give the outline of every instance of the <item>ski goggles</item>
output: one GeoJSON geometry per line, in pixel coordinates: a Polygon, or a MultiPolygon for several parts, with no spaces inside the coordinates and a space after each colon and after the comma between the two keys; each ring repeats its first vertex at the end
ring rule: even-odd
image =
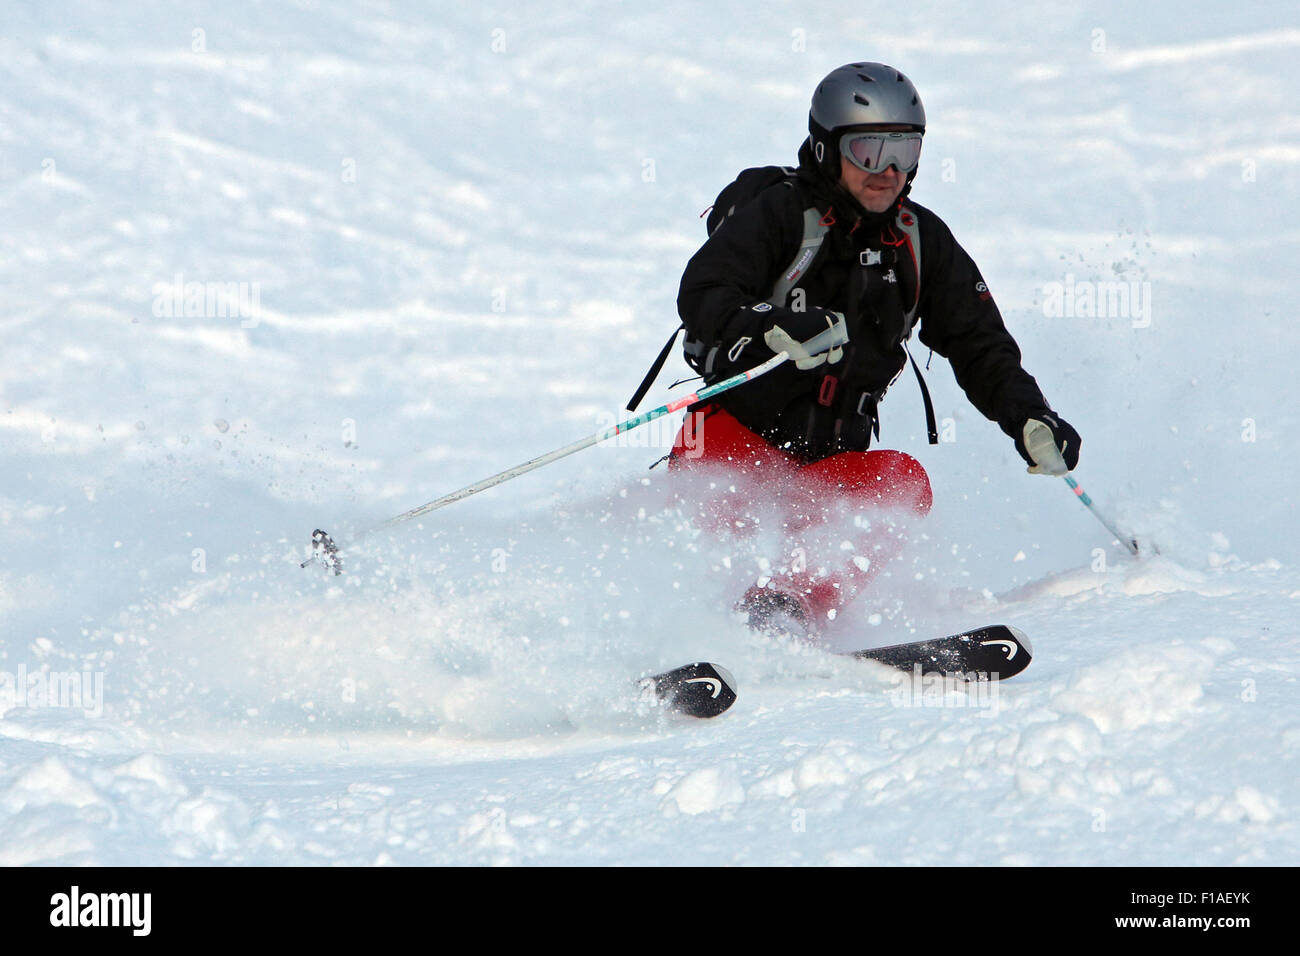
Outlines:
{"type": "Polygon", "coordinates": [[[919,132],[859,132],[847,132],[840,138],[840,153],[857,167],[869,173],[881,173],[892,165],[905,174],[915,169],[919,161],[923,134],[919,132]]]}

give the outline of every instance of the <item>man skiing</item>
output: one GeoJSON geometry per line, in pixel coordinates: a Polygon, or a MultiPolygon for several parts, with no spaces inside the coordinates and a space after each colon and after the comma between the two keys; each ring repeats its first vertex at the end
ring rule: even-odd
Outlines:
{"type": "MultiPolygon", "coordinates": [[[[909,360],[904,345],[916,325],[921,343],[950,361],[959,384],[975,407],[1011,437],[1032,473],[1063,475],[1077,465],[1081,441],[1076,431],[1052,411],[1035,381],[1021,366],[1021,356],[976,266],[937,214],[907,199],[918,165],[927,118],[914,84],[891,66],[854,62],[825,76],[812,97],[808,137],[800,148],[798,169],[749,169],[721,194],[710,218],[710,237],[685,268],[677,303],[687,334],[686,359],[710,384],[785,351],[791,359],[759,379],[690,410],[669,463],[675,471],[718,466],[743,477],[743,491],[724,491],[706,505],[719,526],[743,527],[755,497],[782,505],[785,532],[800,542],[845,501],[857,512],[890,508],[921,517],[933,501],[928,477],[917,459],[896,450],[867,450],[879,431],[878,403],[909,360]]],[[[785,568],[750,588],[739,605],[756,628],[815,631],[864,588],[901,544],[898,536],[877,528],[847,563],[841,555],[812,555],[806,565],[785,568]]],[[[935,425],[925,395],[932,443],[935,425]]]]}

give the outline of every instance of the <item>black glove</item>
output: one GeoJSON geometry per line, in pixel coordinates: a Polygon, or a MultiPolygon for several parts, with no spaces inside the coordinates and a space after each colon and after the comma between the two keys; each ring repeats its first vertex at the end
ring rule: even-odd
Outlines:
{"type": "Polygon", "coordinates": [[[781,310],[764,334],[764,341],[774,354],[785,350],[800,370],[813,369],[827,363],[836,364],[843,358],[843,345],[849,343],[847,327],[843,314],[818,307],[814,307],[806,311],[781,310]]]}
{"type": "Polygon", "coordinates": [[[1015,448],[1029,465],[1028,473],[1061,476],[1076,468],[1078,462],[1081,439],[1076,430],[1053,412],[1044,410],[1030,415],[1015,435],[1015,448]]]}

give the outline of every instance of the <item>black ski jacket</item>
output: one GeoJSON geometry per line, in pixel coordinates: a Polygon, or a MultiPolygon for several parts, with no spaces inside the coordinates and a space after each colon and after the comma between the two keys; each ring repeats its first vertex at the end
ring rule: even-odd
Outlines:
{"type": "Polygon", "coordinates": [[[957,381],[975,407],[1014,439],[1028,417],[1050,409],[1035,381],[1021,366],[1021,354],[975,264],[936,214],[902,196],[892,209],[880,214],[867,213],[842,187],[818,173],[804,143],[797,180],[771,186],[727,217],[688,263],[679,289],[678,310],[691,339],[720,346],[705,381],[711,384],[772,356],[763,339],[764,331],[793,319],[792,309],[821,307],[845,314],[851,337],[842,362],[804,371],[788,362],[752,383],[728,391],[713,400],[749,428],[808,461],[846,450],[865,450],[878,428],[877,403],[908,361],[903,347],[904,313],[913,305],[921,342],[951,362],[957,381]],[[793,261],[803,236],[804,210],[814,205],[832,224],[814,261],[795,286],[784,307],[765,304],[779,276],[793,261]],[[897,222],[900,207],[915,216],[920,232],[920,289],[914,257],[897,222]],[[860,254],[866,249],[882,251],[888,275],[876,268],[874,281],[860,264],[860,254]]]}

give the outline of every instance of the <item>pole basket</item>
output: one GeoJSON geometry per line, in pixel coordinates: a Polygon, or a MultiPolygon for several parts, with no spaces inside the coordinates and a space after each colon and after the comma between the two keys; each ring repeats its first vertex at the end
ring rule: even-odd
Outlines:
{"type": "Polygon", "coordinates": [[[320,529],[315,529],[312,535],[312,556],[299,566],[304,568],[310,563],[321,563],[327,568],[332,570],[335,576],[343,574],[342,559],[338,547],[327,533],[320,529]]]}

